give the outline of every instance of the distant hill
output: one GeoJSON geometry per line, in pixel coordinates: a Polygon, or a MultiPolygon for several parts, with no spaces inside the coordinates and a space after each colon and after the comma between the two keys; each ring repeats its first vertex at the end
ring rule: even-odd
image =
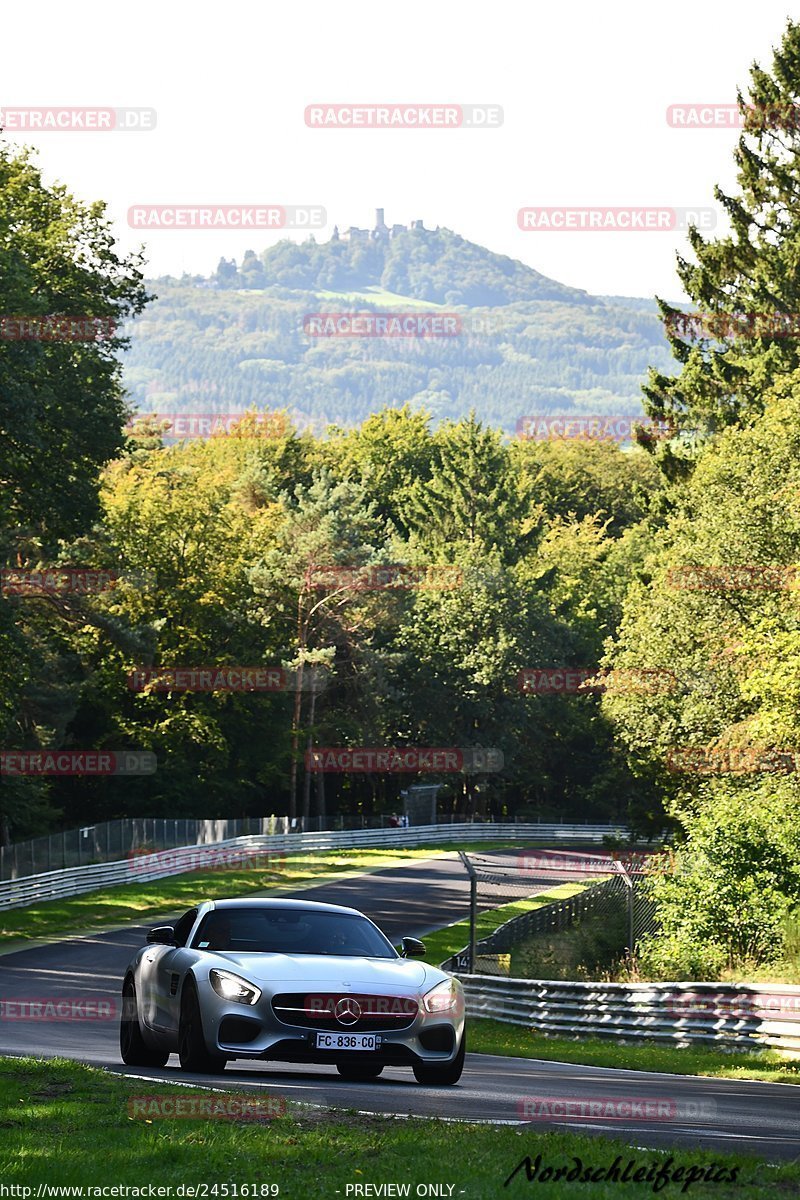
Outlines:
{"type": "Polygon", "coordinates": [[[353,292],[375,287],[396,295],[447,306],[495,307],[522,301],[547,300],[584,304],[589,299],[586,293],[550,280],[526,265],[469,242],[447,229],[428,230],[412,228],[388,237],[355,236],[322,244],[281,242],[263,254],[264,281],[286,288],[307,291],[353,292]]]}
{"type": "Polygon", "coordinates": [[[457,418],[474,407],[483,420],[512,432],[521,417],[535,412],[580,410],[586,413],[633,413],[641,410],[639,386],[650,364],[668,370],[672,361],[653,300],[594,296],[547,278],[526,265],[469,242],[447,229],[427,230],[417,227],[355,231],[324,243],[283,241],[258,255],[248,250],[241,263],[222,259],[213,277],[162,278],[149,285],[158,298],[131,327],[132,346],[125,359],[125,379],[135,408],[147,412],[235,412],[249,407],[288,408],[299,425],[352,424],[387,405],[423,405],[438,418],[457,418]],[[413,312],[458,314],[457,337],[320,337],[308,332],[310,313],[413,312]]]}

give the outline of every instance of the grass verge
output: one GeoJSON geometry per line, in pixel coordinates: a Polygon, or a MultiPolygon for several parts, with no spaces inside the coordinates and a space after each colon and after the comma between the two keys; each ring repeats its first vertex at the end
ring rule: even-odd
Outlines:
{"type": "Polygon", "coordinates": [[[414,860],[441,856],[451,849],[370,849],[290,854],[279,860],[274,854],[265,868],[255,858],[241,866],[194,871],[146,882],[138,881],[72,897],[38,903],[19,909],[8,910],[0,914],[0,938],[3,943],[11,939],[46,939],[60,934],[147,922],[153,918],[188,908],[200,898],[212,899],[241,894],[286,891],[335,878],[406,864],[414,860]]]}
{"type": "MultiPolygon", "coordinates": [[[[683,1169],[683,1176],[658,1190],[665,1199],[687,1193],[681,1183],[690,1167],[716,1171],[719,1182],[694,1182],[688,1195],[717,1200],[755,1200],[766,1195],[795,1197],[800,1189],[800,1166],[769,1167],[755,1158],[691,1149],[664,1152],[633,1149],[622,1141],[499,1126],[379,1118],[361,1114],[291,1106],[283,1116],[259,1123],[207,1118],[130,1117],[128,1103],[133,1096],[187,1097],[186,1088],[126,1078],[62,1060],[0,1059],[0,1170],[4,1184],[32,1190],[3,1193],[28,1200],[42,1184],[63,1188],[125,1186],[145,1190],[126,1194],[148,1196],[148,1184],[171,1190],[161,1196],[250,1198],[277,1195],[284,1200],[356,1196],[353,1185],[406,1184],[412,1197],[418,1184],[446,1185],[437,1195],[482,1200],[502,1195],[526,1197],[534,1193],[522,1169],[504,1189],[504,1183],[526,1156],[542,1156],[539,1173],[550,1167],[574,1168],[574,1158],[580,1158],[582,1169],[607,1170],[619,1154],[621,1170],[633,1159],[638,1169],[656,1170],[670,1158],[669,1170],[683,1169]]],[[[560,1200],[574,1192],[594,1200],[619,1200],[619,1182],[543,1182],[536,1178],[535,1195],[543,1200],[560,1200]]],[[[653,1184],[640,1183],[629,1190],[631,1195],[653,1194],[653,1184]]],[[[70,1195],[56,1190],[41,1195],[70,1195]]],[[[381,1195],[372,1189],[359,1195],[381,1195]]]]}
{"type": "Polygon", "coordinates": [[[287,854],[282,860],[272,851],[272,863],[268,869],[259,868],[256,858],[248,865],[194,871],[149,882],[138,881],[59,900],[45,901],[0,913],[0,945],[4,949],[23,948],[26,941],[150,922],[155,918],[184,910],[201,899],[212,899],[235,895],[288,891],[305,886],[389,867],[403,866],[413,861],[451,855],[459,850],[523,848],[520,843],[499,842],[487,844],[458,844],[427,848],[371,848],[287,854]]]}
{"type": "Polygon", "coordinates": [[[778,1083],[800,1083],[800,1061],[785,1059],[777,1051],[735,1052],[692,1046],[681,1048],[650,1041],[622,1044],[616,1039],[574,1039],[544,1036],[536,1031],[483,1018],[472,1018],[469,1027],[470,1051],[488,1054],[566,1062],[584,1065],[724,1078],[759,1080],[778,1083]]]}

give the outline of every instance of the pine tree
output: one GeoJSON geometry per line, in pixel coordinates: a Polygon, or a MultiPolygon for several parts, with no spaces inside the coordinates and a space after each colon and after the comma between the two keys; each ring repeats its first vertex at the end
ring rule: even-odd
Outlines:
{"type": "MultiPolygon", "coordinates": [[[[684,324],[680,310],[657,298],[673,354],[682,367],[678,376],[668,376],[651,369],[644,391],[648,416],[683,431],[693,431],[701,441],[725,426],[746,425],[763,410],[763,396],[775,378],[800,367],[800,102],[800,25],[789,21],[780,48],[774,52],[772,75],[753,64],[748,98],[736,92],[744,126],[734,156],[737,168],[738,195],[728,195],[718,186],[713,192],[731,222],[730,236],[707,239],[693,226],[688,237],[696,262],[678,256],[677,272],[697,311],[693,321],[684,324]]],[[[691,471],[693,440],[663,442],[657,451],[661,467],[670,478],[680,478],[691,471]]]]}

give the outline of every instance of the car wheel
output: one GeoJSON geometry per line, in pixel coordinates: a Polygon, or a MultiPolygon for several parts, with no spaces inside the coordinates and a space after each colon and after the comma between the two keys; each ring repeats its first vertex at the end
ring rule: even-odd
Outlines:
{"type": "Polygon", "coordinates": [[[458,1082],[462,1074],[464,1065],[466,1048],[466,1029],[464,1031],[458,1053],[452,1062],[441,1066],[437,1064],[415,1063],[413,1067],[414,1074],[418,1083],[433,1086],[450,1086],[458,1082]]]}
{"type": "Polygon", "coordinates": [[[382,1065],[374,1064],[363,1064],[348,1062],[336,1062],[337,1070],[341,1076],[345,1079],[353,1081],[365,1081],[378,1078],[384,1069],[382,1065]]]}
{"type": "Polygon", "coordinates": [[[138,1006],[133,979],[129,976],[124,983],[122,993],[122,1012],[120,1026],[120,1051],[123,1062],[131,1066],[143,1066],[164,1067],[169,1057],[169,1052],[150,1048],[142,1037],[138,1019],[138,1006]]]}
{"type": "Polygon", "coordinates": [[[193,979],[189,976],[184,984],[181,1007],[178,1038],[180,1066],[183,1070],[198,1073],[217,1073],[223,1070],[227,1060],[225,1056],[209,1053],[204,1040],[199,999],[193,979]]]}

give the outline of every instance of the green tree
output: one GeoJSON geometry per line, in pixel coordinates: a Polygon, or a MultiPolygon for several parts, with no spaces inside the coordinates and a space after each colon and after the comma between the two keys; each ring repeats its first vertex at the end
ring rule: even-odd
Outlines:
{"type": "MultiPolygon", "coordinates": [[[[648,415],[705,437],[724,427],[746,423],[763,411],[764,395],[775,380],[800,366],[797,335],[800,298],[796,259],[800,137],[800,25],[790,20],[780,46],[775,52],[771,73],[754,64],[748,96],[737,95],[745,121],[735,154],[738,191],[730,195],[717,186],[714,192],[731,223],[731,235],[709,239],[693,226],[688,238],[695,261],[678,256],[678,274],[689,297],[704,317],[720,317],[719,326],[706,328],[701,337],[684,336],[675,321],[679,310],[659,299],[672,351],[682,369],[675,377],[653,370],[644,389],[648,415]],[[776,331],[769,323],[772,317],[787,317],[786,329],[776,331]]],[[[667,474],[678,479],[690,471],[695,452],[693,439],[659,442],[658,457],[667,474]]]]}
{"type": "MultiPolygon", "coordinates": [[[[118,333],[98,340],[0,340],[0,549],[5,553],[28,533],[46,539],[50,550],[55,539],[85,532],[98,514],[98,471],[121,447],[125,409],[118,352],[128,341],[118,333]]],[[[57,314],[103,318],[118,329],[125,319],[142,311],[147,299],[142,280],[140,254],[119,258],[102,201],[86,205],[75,200],[63,185],[46,187],[29,151],[16,153],[0,143],[0,312],[27,318],[57,314]]]]}
{"type": "MultiPolygon", "coordinates": [[[[610,691],[604,703],[621,739],[638,762],[662,771],[671,749],[708,746],[746,751],[794,749],[800,745],[798,710],[798,595],[796,565],[800,558],[800,521],[796,500],[800,492],[800,373],[779,382],[766,397],[766,413],[746,429],[727,429],[702,455],[692,477],[679,496],[676,509],[660,533],[658,546],[632,576],[618,633],[609,646],[607,665],[624,671],[650,670],[662,672],[666,686],[638,692],[610,691]]],[[[664,775],[665,788],[685,796],[674,775],[664,775]]]]}
{"type": "Polygon", "coordinates": [[[599,517],[609,523],[610,532],[617,533],[643,519],[661,488],[661,477],[651,457],[641,451],[627,452],[611,441],[583,441],[577,440],[552,441],[518,440],[512,444],[512,453],[532,502],[540,505],[544,516],[565,518],[599,517]]]}
{"type": "Polygon", "coordinates": [[[664,873],[655,872],[649,881],[649,890],[658,905],[659,933],[644,940],[639,950],[642,969],[657,978],[718,978],[723,970],[735,971],[740,975],[758,967],[779,964],[784,950],[784,933],[788,918],[800,900],[800,823],[797,819],[797,790],[782,779],[763,778],[757,781],[718,780],[705,784],[699,811],[686,817],[686,841],[671,859],[663,858],[664,873]]]}
{"type": "MultiPolygon", "coordinates": [[[[7,320],[21,319],[20,336],[0,337],[0,563],[29,569],[58,559],[61,544],[88,532],[99,514],[99,471],[120,449],[125,411],[119,351],[128,344],[119,331],[124,320],[141,312],[147,299],[142,280],[141,255],[118,256],[103,203],[78,203],[63,185],[46,187],[29,151],[18,152],[0,143],[0,311],[7,320]],[[39,336],[31,323],[49,316],[101,319],[100,337],[39,336]]],[[[68,627],[80,605],[43,600],[21,605],[0,594],[0,736],[4,747],[36,747],[41,736],[62,734],[73,707],[77,683],[68,645],[68,627]]],[[[38,831],[52,812],[47,806],[48,786],[40,780],[4,780],[0,813],[0,838],[38,831]]]]}
{"type": "Polygon", "coordinates": [[[329,451],[332,468],[343,478],[358,480],[368,499],[376,505],[376,511],[405,538],[411,533],[407,509],[411,490],[429,481],[432,464],[433,437],[430,431],[430,417],[426,412],[412,410],[407,404],[400,408],[389,408],[367,417],[359,427],[346,432],[337,428],[332,429],[329,451]]]}
{"type": "Polygon", "coordinates": [[[454,543],[460,543],[487,551],[496,546],[511,546],[507,535],[509,527],[519,528],[525,505],[508,450],[497,431],[485,427],[472,412],[468,418],[457,422],[444,422],[434,434],[429,478],[413,480],[401,519],[423,544],[440,549],[448,548],[450,557],[454,543]]]}

